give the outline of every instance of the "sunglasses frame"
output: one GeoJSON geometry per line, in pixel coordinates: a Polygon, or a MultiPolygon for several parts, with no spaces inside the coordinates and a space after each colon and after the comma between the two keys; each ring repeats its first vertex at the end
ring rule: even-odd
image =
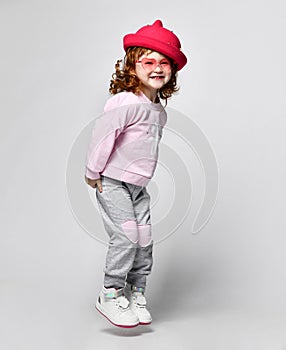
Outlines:
{"type": "Polygon", "coordinates": [[[142,68],[146,71],[151,71],[155,70],[159,65],[163,71],[168,71],[168,72],[172,70],[172,66],[171,62],[168,58],[164,58],[159,61],[158,62],[155,58],[151,58],[145,57],[140,60],[137,60],[136,63],[141,63],[142,68]],[[143,65],[145,61],[152,61],[153,63],[152,68],[150,68],[150,69],[143,65]],[[168,67],[166,67],[162,66],[162,61],[163,61],[165,60],[169,63],[168,67]]]}

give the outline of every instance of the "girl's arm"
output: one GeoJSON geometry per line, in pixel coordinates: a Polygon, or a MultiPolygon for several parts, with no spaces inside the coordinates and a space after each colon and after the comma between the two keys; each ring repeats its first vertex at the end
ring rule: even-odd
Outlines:
{"type": "Polygon", "coordinates": [[[100,174],[105,168],[109,158],[116,146],[116,140],[118,137],[129,123],[133,122],[133,116],[136,115],[133,105],[128,105],[124,106],[121,106],[110,111],[103,113],[96,121],[95,128],[94,126],[88,149],[86,163],[86,177],[91,180],[96,180],[100,179],[100,174]]]}
{"type": "Polygon", "coordinates": [[[102,117],[97,120],[94,128],[88,150],[86,165],[86,177],[92,180],[96,180],[100,178],[100,174],[104,169],[110,156],[112,153],[117,137],[120,135],[121,131],[120,127],[111,122],[107,116],[103,115],[102,117]]]}

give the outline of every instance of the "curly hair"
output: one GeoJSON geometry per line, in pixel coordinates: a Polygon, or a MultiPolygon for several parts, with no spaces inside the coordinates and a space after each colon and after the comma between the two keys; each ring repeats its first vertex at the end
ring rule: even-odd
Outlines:
{"type": "MultiPolygon", "coordinates": [[[[112,80],[110,81],[110,85],[109,92],[114,95],[120,92],[125,91],[132,92],[139,96],[142,90],[142,83],[136,75],[135,72],[135,62],[144,54],[149,54],[154,51],[149,49],[141,47],[129,47],[126,51],[126,55],[125,55],[122,69],[121,66],[122,60],[117,60],[117,63],[115,65],[115,73],[112,74],[112,80]]],[[[171,77],[167,84],[164,85],[158,92],[161,99],[165,100],[166,105],[168,100],[173,94],[180,90],[177,84],[177,76],[178,66],[173,60],[168,57],[171,62],[172,72],[171,77]]]]}

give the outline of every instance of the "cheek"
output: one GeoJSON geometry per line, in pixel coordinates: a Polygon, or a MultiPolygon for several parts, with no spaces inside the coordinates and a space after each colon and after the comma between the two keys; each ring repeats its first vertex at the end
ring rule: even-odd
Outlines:
{"type": "Polygon", "coordinates": [[[166,83],[170,81],[172,74],[173,73],[168,73],[170,74],[166,75],[166,83]]]}
{"type": "Polygon", "coordinates": [[[136,67],[135,72],[138,78],[141,80],[143,79],[143,81],[146,77],[145,71],[143,71],[141,67],[139,68],[136,67]]]}

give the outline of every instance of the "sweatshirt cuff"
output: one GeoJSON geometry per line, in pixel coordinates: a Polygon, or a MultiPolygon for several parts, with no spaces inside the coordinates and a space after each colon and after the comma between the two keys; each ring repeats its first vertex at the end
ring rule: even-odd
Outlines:
{"type": "Polygon", "coordinates": [[[90,169],[86,168],[86,174],[85,172],[86,177],[92,180],[95,180],[100,178],[100,173],[98,172],[91,171],[90,169]]]}

